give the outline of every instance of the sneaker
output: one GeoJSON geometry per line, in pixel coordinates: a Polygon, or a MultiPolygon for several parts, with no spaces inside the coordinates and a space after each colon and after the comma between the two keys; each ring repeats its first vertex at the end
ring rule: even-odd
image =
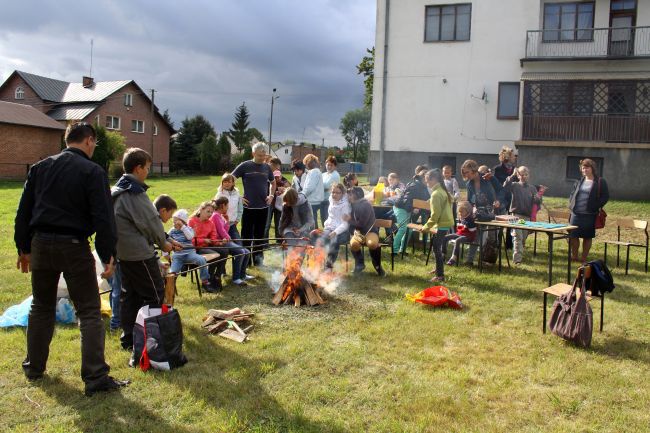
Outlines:
{"type": "Polygon", "coordinates": [[[96,383],[86,385],[85,388],[84,394],[89,397],[97,393],[102,392],[106,392],[116,390],[122,387],[124,387],[130,384],[130,380],[118,380],[110,376],[106,376],[104,379],[96,383]]]}
{"type": "Polygon", "coordinates": [[[255,279],[255,276],[249,275],[247,273],[243,279],[246,281],[249,281],[255,279]]]}
{"type": "Polygon", "coordinates": [[[232,283],[238,286],[246,286],[248,285],[244,280],[240,279],[235,279],[237,280],[233,280],[232,283]]]}
{"type": "Polygon", "coordinates": [[[380,277],[384,277],[386,274],[386,273],[383,268],[379,268],[377,271],[378,276],[380,277]]]}
{"type": "Polygon", "coordinates": [[[450,266],[452,266],[456,265],[457,261],[455,260],[457,259],[451,258],[447,262],[446,264],[450,266]]]}
{"type": "Polygon", "coordinates": [[[353,272],[354,274],[358,274],[364,271],[365,268],[365,264],[355,265],[353,272]]]}
{"type": "Polygon", "coordinates": [[[216,293],[221,292],[223,288],[222,283],[220,278],[212,278],[210,283],[206,286],[204,286],[204,290],[208,293],[216,293]]]}
{"type": "Polygon", "coordinates": [[[430,281],[434,283],[443,282],[445,281],[445,277],[443,276],[435,276],[437,277],[433,277],[430,281]]]}

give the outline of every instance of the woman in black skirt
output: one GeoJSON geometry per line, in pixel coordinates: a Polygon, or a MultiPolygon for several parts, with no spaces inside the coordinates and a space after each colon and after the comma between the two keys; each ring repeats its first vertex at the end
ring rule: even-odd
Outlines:
{"type": "Polygon", "coordinates": [[[592,244],[592,240],[595,236],[595,222],[598,212],[607,202],[609,198],[608,186],[605,180],[598,176],[595,162],[590,159],[583,159],[580,163],[582,178],[574,185],[574,189],[570,196],[569,203],[569,208],[571,212],[570,224],[579,227],[569,233],[570,241],[571,257],[573,261],[579,261],[585,264],[592,244]],[[580,237],[583,241],[582,256],[578,256],[579,251],[580,237]]]}

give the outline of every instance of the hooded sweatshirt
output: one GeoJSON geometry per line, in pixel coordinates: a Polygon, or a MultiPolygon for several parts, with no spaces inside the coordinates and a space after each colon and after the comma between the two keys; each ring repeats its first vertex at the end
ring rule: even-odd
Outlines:
{"type": "Polygon", "coordinates": [[[329,198],[328,216],[324,224],[324,229],[334,232],[339,235],[347,231],[349,227],[349,223],[343,220],[343,216],[351,214],[351,207],[346,194],[343,194],[342,198],[338,201],[335,201],[331,194],[329,198]]]}
{"type": "Polygon", "coordinates": [[[302,193],[298,193],[298,202],[293,206],[284,205],[279,226],[280,231],[282,234],[295,228],[299,229],[300,233],[305,234],[312,230],[314,227],[314,220],[311,207],[306,198],[302,193]]]}
{"type": "Polygon", "coordinates": [[[126,261],[138,261],[145,260],[155,257],[154,244],[160,247],[164,246],[166,241],[166,234],[158,212],[146,194],[147,185],[140,182],[131,174],[124,174],[111,189],[111,195],[113,199],[118,238],[117,245],[117,258],[126,261]]]}

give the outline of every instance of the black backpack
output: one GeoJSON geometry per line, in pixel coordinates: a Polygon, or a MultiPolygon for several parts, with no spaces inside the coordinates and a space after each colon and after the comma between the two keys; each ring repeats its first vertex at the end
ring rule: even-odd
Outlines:
{"type": "Polygon", "coordinates": [[[615,287],[614,281],[611,273],[603,261],[599,259],[588,263],[592,270],[591,277],[588,279],[586,287],[590,289],[593,296],[599,296],[607,292],[607,293],[612,292],[615,287]]]}

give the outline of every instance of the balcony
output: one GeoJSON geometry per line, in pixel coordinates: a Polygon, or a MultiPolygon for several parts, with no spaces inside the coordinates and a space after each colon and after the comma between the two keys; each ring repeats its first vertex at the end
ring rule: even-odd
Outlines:
{"type": "Polygon", "coordinates": [[[578,116],[546,115],[523,115],[522,140],[537,141],[600,142],[631,143],[650,143],[650,115],[637,115],[625,116],[604,114],[606,115],[578,116]]]}
{"type": "Polygon", "coordinates": [[[650,58],[650,26],[638,27],[621,27],[553,30],[531,30],[527,32],[525,57],[520,62],[535,61],[590,60],[622,60],[629,59],[650,58]]]}

